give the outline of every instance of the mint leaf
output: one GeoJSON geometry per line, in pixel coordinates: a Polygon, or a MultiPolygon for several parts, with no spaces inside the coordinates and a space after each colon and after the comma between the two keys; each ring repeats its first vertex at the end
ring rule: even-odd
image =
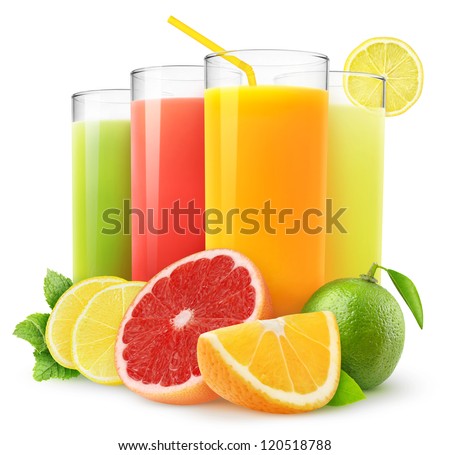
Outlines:
{"type": "Polygon", "coordinates": [[[23,321],[17,324],[13,333],[16,336],[27,341],[35,348],[38,353],[42,352],[47,349],[45,338],[45,332],[49,314],[36,313],[30,315],[23,321]]]}
{"type": "Polygon", "coordinates": [[[44,292],[45,298],[47,302],[51,309],[53,309],[56,303],[61,296],[66,290],[72,286],[72,280],[52,270],[47,269],[47,274],[44,280],[44,292]]]}
{"type": "Polygon", "coordinates": [[[54,378],[63,379],[69,379],[77,376],[80,374],[78,371],[66,368],[57,363],[53,358],[48,350],[40,352],[35,351],[34,356],[36,361],[35,365],[33,369],[33,378],[37,381],[41,381],[50,379],[54,378]]]}
{"type": "Polygon", "coordinates": [[[420,297],[416,288],[414,284],[411,279],[404,275],[391,269],[383,269],[386,270],[396,288],[410,309],[414,316],[420,328],[423,329],[423,310],[420,297]]]}
{"type": "MultiPolygon", "coordinates": [[[[80,373],[76,370],[68,369],[56,362],[50,353],[46,345],[45,335],[47,323],[50,315],[47,313],[36,313],[30,315],[23,321],[17,324],[13,333],[16,336],[29,342],[34,348],[35,365],[33,369],[33,378],[37,381],[47,380],[52,378],[69,379],[78,376],[80,373]]],[[[72,280],[58,273],[48,269],[47,274],[44,280],[44,291],[45,299],[52,310],[60,296],[72,285],[72,280]]]]}
{"type": "Polygon", "coordinates": [[[346,405],[362,400],[366,398],[364,394],[359,386],[354,379],[349,376],[345,371],[341,370],[340,379],[337,391],[332,399],[327,405],[334,406],[342,406],[346,405]]]}

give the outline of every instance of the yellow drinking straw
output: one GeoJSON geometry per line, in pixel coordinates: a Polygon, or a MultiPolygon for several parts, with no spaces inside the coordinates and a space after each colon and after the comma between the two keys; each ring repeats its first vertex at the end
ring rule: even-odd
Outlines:
{"type": "MultiPolygon", "coordinates": [[[[214,52],[225,52],[225,49],[215,43],[199,33],[187,25],[172,16],[170,16],[168,20],[169,23],[214,52]]],[[[254,71],[251,66],[235,56],[225,54],[220,56],[242,70],[246,75],[250,86],[256,86],[256,79],[254,71]]]]}

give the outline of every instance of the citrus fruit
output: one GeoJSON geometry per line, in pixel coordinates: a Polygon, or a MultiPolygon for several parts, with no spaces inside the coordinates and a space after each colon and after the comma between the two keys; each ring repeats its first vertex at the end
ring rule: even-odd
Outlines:
{"type": "Polygon", "coordinates": [[[362,389],[370,389],[384,382],[393,372],[400,358],[403,349],[405,334],[405,330],[403,314],[395,298],[385,289],[374,282],[363,278],[341,279],[327,283],[315,292],[304,307],[302,312],[331,311],[335,314],[340,331],[342,360],[342,369],[354,379],[362,389]]]}
{"type": "Polygon", "coordinates": [[[70,287],[59,299],[55,305],[49,318],[46,329],[46,343],[49,350],[54,359],[60,364],[67,368],[75,369],[76,367],[72,359],[72,332],[76,320],[85,306],[94,294],[112,285],[126,281],[120,278],[105,276],[101,276],[84,280],[77,283],[70,287]]]}
{"type": "Polygon", "coordinates": [[[115,385],[121,383],[115,368],[114,353],[114,348],[118,330],[121,322],[126,311],[133,300],[146,283],[142,282],[124,282],[107,288],[95,294],[89,301],[75,322],[72,338],[72,357],[77,370],[90,380],[103,384],[115,385]]]}
{"type": "MultiPolygon", "coordinates": [[[[345,63],[344,70],[348,71],[370,73],[383,76],[386,80],[386,116],[395,116],[403,113],[407,110],[417,101],[421,94],[423,85],[423,70],[421,62],[415,51],[406,43],[396,38],[386,37],[377,37],[365,41],[352,51],[345,63]]],[[[352,101],[367,107],[379,107],[379,102],[375,100],[376,106],[371,106],[371,95],[376,96],[377,91],[375,85],[382,82],[368,78],[348,77],[346,81],[346,90],[352,101]]]]}
{"type": "Polygon", "coordinates": [[[197,363],[197,340],[201,333],[221,327],[272,316],[272,307],[267,288],[260,273],[253,263],[240,253],[224,248],[196,253],[172,264],[153,277],[137,297],[125,316],[120,328],[116,345],[116,365],[118,373],[125,385],[133,391],[147,398],[165,403],[184,404],[201,403],[218,397],[204,382],[197,363]]]}
{"type": "Polygon", "coordinates": [[[339,332],[335,317],[331,312],[317,312],[319,313],[290,315],[270,320],[249,322],[208,332],[201,335],[198,342],[198,360],[202,376],[211,389],[224,398],[236,404],[257,410],[276,413],[294,413],[308,411],[324,406],[334,395],[338,386],[340,374],[340,355],[339,332]]]}

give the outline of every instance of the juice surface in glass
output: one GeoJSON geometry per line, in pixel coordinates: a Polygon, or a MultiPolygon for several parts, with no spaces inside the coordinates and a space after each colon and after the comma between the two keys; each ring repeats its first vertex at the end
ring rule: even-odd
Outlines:
{"type": "Polygon", "coordinates": [[[203,98],[163,98],[132,101],[131,109],[132,129],[132,222],[133,280],[147,280],[168,265],[188,255],[204,249],[203,215],[204,207],[204,105],[203,98]]]}
{"type": "Polygon", "coordinates": [[[131,279],[131,236],[124,233],[124,200],[130,200],[131,194],[130,171],[130,120],[90,120],[73,122],[73,236],[73,264],[74,282],[95,276],[108,275],[131,279]]]}
{"type": "Polygon", "coordinates": [[[373,262],[381,262],[383,182],[384,128],[384,108],[368,109],[349,105],[331,104],[329,108],[329,137],[327,187],[327,198],[332,200],[334,212],[341,208],[347,209],[338,220],[348,232],[344,233],[335,228],[326,237],[326,255],[325,280],[329,281],[340,278],[357,277],[368,270],[373,262]]]}
{"type": "Polygon", "coordinates": [[[220,216],[216,213],[206,219],[206,248],[232,248],[248,256],[260,269],[269,288],[276,315],[299,312],[313,292],[323,284],[325,236],[323,218],[317,215],[317,210],[323,213],[325,204],[326,133],[328,100],[326,90],[300,87],[262,85],[256,86],[215,87],[207,89],[205,94],[206,156],[206,208],[220,211],[224,222],[219,226],[216,222],[220,216]]]}

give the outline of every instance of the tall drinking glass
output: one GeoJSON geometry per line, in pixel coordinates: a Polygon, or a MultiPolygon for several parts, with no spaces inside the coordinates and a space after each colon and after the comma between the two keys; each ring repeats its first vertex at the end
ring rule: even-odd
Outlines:
{"type": "Polygon", "coordinates": [[[323,214],[325,209],[327,112],[328,105],[327,78],[328,58],[323,55],[298,51],[276,50],[244,50],[212,54],[206,57],[205,130],[206,164],[206,248],[224,247],[234,249],[247,255],[260,269],[268,285],[277,315],[299,312],[310,296],[324,281],[324,261],[325,233],[323,227],[323,214]],[[256,79],[256,85],[248,85],[246,74],[222,57],[235,57],[252,66],[256,79]]]}
{"type": "Polygon", "coordinates": [[[164,66],[139,69],[131,72],[132,92],[131,117],[132,157],[132,274],[134,280],[149,280],[152,276],[171,263],[188,255],[204,249],[203,213],[204,207],[204,66],[164,66]]]}
{"type": "Polygon", "coordinates": [[[126,222],[123,207],[125,201],[129,200],[131,195],[130,172],[130,91],[118,89],[81,92],[72,96],[73,120],[72,132],[73,166],[73,277],[75,282],[94,276],[109,275],[131,279],[131,237],[124,229],[126,222]]]}
{"type": "Polygon", "coordinates": [[[385,79],[383,77],[370,74],[332,71],[329,75],[329,93],[330,97],[329,116],[329,136],[327,198],[334,208],[335,214],[339,210],[344,210],[338,222],[326,236],[326,281],[347,277],[356,277],[368,270],[373,262],[381,262],[382,230],[383,181],[385,79]],[[364,101],[369,106],[362,106],[352,100],[352,87],[357,89],[358,85],[370,86],[371,97],[364,101]]]}

